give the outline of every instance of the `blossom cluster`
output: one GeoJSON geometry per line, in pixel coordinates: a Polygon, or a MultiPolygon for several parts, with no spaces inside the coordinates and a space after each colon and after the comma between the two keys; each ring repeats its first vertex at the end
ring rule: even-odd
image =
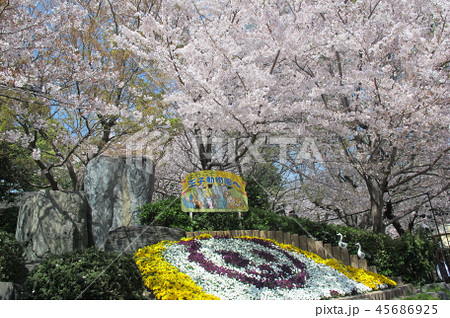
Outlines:
{"type": "Polygon", "coordinates": [[[139,250],[134,256],[147,287],[151,289],[158,299],[322,299],[366,292],[379,288],[384,288],[395,283],[380,275],[348,266],[334,260],[324,260],[314,254],[299,249],[291,245],[280,244],[272,240],[246,236],[238,237],[215,237],[207,234],[194,238],[188,238],[172,242],[165,241],[139,250]]]}

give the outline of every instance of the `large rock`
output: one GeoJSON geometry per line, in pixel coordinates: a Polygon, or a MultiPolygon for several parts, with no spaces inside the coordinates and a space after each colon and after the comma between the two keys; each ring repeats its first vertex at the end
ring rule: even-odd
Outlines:
{"type": "Polygon", "coordinates": [[[112,252],[112,251],[120,253],[124,252],[132,255],[139,249],[165,240],[172,241],[177,241],[186,236],[185,230],[178,228],[170,228],[159,226],[138,226],[134,227],[121,227],[109,232],[105,241],[104,248],[106,252],[112,252]]]}
{"type": "Polygon", "coordinates": [[[89,224],[93,240],[92,244],[101,249],[103,247],[106,236],[108,232],[122,226],[133,226],[137,225],[137,216],[138,212],[137,208],[150,202],[152,197],[154,184],[154,166],[153,162],[145,157],[114,157],[100,156],[88,162],[84,182],[84,188],[91,210],[89,224]]]}
{"type": "Polygon", "coordinates": [[[0,282],[0,300],[20,300],[21,298],[22,286],[19,285],[12,282],[0,282]]]}
{"type": "Polygon", "coordinates": [[[24,245],[25,249],[25,257],[27,262],[33,262],[41,260],[50,254],[59,254],[72,251],[76,249],[81,249],[88,246],[88,235],[86,218],[89,207],[84,193],[79,192],[69,193],[61,191],[45,190],[41,190],[23,200],[19,212],[16,231],[16,239],[24,245]]]}

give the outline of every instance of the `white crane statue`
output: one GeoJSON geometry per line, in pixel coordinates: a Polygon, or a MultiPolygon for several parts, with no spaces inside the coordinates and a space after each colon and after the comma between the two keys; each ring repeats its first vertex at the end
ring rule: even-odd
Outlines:
{"type": "Polygon", "coordinates": [[[346,249],[348,244],[348,243],[343,242],[343,235],[341,233],[337,233],[337,237],[338,235],[340,238],[340,239],[338,243],[339,247],[343,249],[346,249]]]}
{"type": "Polygon", "coordinates": [[[357,256],[361,259],[365,259],[366,255],[369,258],[372,256],[368,253],[367,252],[365,253],[362,251],[360,243],[359,242],[354,245],[358,246],[357,256]]]}

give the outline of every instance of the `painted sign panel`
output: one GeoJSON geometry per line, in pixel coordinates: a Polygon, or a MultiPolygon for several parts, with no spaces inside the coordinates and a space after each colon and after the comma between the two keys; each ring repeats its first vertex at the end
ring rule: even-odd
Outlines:
{"type": "Polygon", "coordinates": [[[182,204],[182,211],[187,212],[243,212],[248,211],[248,202],[247,195],[245,191],[245,183],[240,176],[227,172],[211,170],[205,170],[188,174],[185,179],[182,180],[183,190],[181,198],[182,204]]]}

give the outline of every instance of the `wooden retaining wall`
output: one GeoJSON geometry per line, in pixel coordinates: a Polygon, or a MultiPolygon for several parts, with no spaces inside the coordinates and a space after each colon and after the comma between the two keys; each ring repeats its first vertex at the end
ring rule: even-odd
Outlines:
{"type": "Polygon", "coordinates": [[[186,232],[186,237],[194,237],[199,236],[202,234],[209,234],[213,236],[217,236],[226,235],[235,237],[238,236],[249,236],[272,239],[280,243],[293,245],[302,250],[305,250],[316,254],[325,259],[334,258],[341,261],[346,265],[350,265],[356,268],[362,268],[377,273],[376,266],[367,266],[367,261],[364,259],[360,259],[355,255],[350,255],[348,250],[344,250],[337,246],[333,246],[329,243],[324,243],[321,241],[317,241],[304,235],[300,236],[297,234],[285,233],[281,231],[271,231],[249,230],[235,230],[231,231],[206,231],[186,232]]]}

